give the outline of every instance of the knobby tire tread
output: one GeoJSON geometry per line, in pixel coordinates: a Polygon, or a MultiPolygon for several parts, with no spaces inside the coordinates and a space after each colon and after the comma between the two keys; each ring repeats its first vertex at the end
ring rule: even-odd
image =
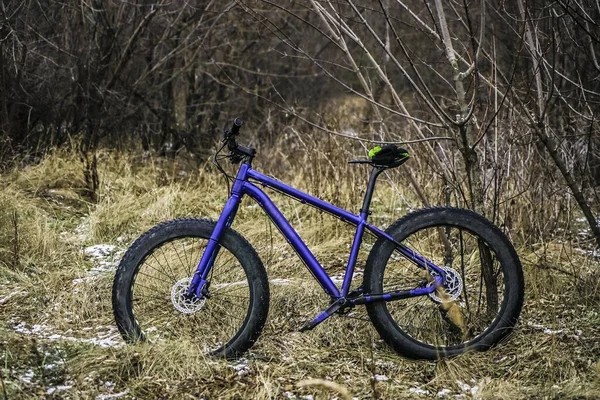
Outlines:
{"type": "MultiPolygon", "coordinates": [[[[497,344],[510,334],[517,322],[522,307],[524,296],[524,283],[522,267],[516,252],[506,235],[497,227],[483,217],[470,210],[451,207],[432,207],[413,212],[396,221],[386,229],[386,232],[400,242],[416,231],[442,223],[465,229],[484,239],[502,260],[503,272],[507,278],[505,300],[501,309],[501,313],[485,331],[465,346],[437,347],[421,342],[407,334],[393,322],[392,316],[388,313],[384,302],[366,304],[370,319],[384,341],[400,354],[408,358],[433,360],[460,355],[468,351],[484,351],[497,344]]],[[[378,278],[382,280],[388,255],[396,245],[380,237],[376,242],[368,256],[363,283],[366,292],[375,292],[378,278]]]]}
{"type": "MultiPolygon", "coordinates": [[[[149,255],[163,244],[176,239],[188,236],[208,239],[214,228],[216,222],[208,219],[188,218],[181,218],[162,223],[152,228],[143,234],[128,248],[119,265],[116,272],[112,290],[112,301],[114,317],[120,333],[127,342],[132,343],[139,341],[142,337],[132,309],[131,292],[135,276],[139,267],[149,255]]],[[[248,283],[254,287],[250,299],[250,309],[240,329],[228,345],[208,355],[231,359],[239,357],[253,345],[261,333],[267,318],[270,297],[268,279],[264,266],[257,253],[247,240],[238,233],[230,228],[225,228],[220,245],[232,253],[238,260],[246,272],[248,283]]]]}

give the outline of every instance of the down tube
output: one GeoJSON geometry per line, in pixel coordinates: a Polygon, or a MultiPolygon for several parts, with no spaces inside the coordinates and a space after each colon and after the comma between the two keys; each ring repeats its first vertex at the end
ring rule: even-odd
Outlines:
{"type": "Polygon", "coordinates": [[[265,193],[249,182],[244,182],[243,191],[259,203],[294,249],[307,266],[327,294],[332,297],[336,298],[340,298],[340,292],[327,273],[280,211],[265,193]]]}

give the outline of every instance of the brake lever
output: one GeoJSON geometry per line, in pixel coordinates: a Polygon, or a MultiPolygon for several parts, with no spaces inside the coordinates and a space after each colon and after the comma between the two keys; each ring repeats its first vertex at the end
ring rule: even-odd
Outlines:
{"type": "Polygon", "coordinates": [[[233,164],[237,164],[241,162],[243,160],[243,156],[242,156],[238,154],[231,154],[227,157],[229,158],[231,163],[233,164]]]}
{"type": "Polygon", "coordinates": [[[222,143],[226,143],[229,139],[231,135],[231,130],[229,129],[225,129],[224,131],[223,140],[222,138],[222,143]]]}

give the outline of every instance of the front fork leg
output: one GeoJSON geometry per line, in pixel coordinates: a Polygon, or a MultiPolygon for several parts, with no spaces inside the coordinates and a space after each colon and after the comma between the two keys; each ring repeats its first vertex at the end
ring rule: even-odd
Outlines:
{"type": "Polygon", "coordinates": [[[221,248],[220,241],[225,230],[230,227],[237,212],[240,201],[240,195],[233,194],[227,202],[222,212],[210,237],[206,248],[195,272],[187,292],[187,296],[195,296],[199,298],[205,298],[209,297],[208,292],[208,283],[207,278],[219,253],[221,248]]]}

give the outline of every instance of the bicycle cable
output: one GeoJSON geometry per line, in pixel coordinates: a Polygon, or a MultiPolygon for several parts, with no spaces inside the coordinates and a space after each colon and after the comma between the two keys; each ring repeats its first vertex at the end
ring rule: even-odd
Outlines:
{"type": "Polygon", "coordinates": [[[227,159],[231,156],[227,155],[223,155],[219,157],[219,155],[224,148],[227,144],[226,140],[218,150],[217,150],[212,159],[212,163],[216,166],[219,171],[225,178],[228,187],[227,192],[231,196],[231,186],[230,182],[236,178],[233,176],[228,174],[224,169],[219,162],[221,160],[227,159]]]}

